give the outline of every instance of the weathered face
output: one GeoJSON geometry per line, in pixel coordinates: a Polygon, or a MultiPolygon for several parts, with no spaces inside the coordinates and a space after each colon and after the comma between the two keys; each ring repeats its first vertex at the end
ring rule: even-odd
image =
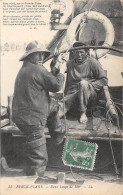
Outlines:
{"type": "Polygon", "coordinates": [[[42,64],[44,60],[45,54],[42,52],[37,52],[32,54],[31,53],[30,58],[31,62],[35,64],[40,64],[38,63],[42,64]]]}
{"type": "Polygon", "coordinates": [[[85,59],[87,55],[86,51],[83,49],[79,49],[81,50],[76,50],[74,54],[75,60],[79,63],[83,62],[85,59]]]}

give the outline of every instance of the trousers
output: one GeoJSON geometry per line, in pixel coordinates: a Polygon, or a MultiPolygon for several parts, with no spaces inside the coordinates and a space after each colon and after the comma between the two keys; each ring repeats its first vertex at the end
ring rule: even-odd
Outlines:
{"type": "Polygon", "coordinates": [[[89,101],[94,101],[96,99],[97,95],[93,87],[89,82],[86,84],[85,84],[82,82],[79,83],[79,88],[78,95],[80,103],[80,112],[86,112],[89,101]]]}
{"type": "Polygon", "coordinates": [[[43,176],[45,171],[48,159],[47,151],[46,146],[46,141],[44,133],[44,127],[40,125],[28,125],[16,124],[19,129],[23,132],[24,138],[24,142],[22,147],[24,159],[24,172],[25,172],[27,176],[29,176],[37,174],[41,177],[43,176]]]}
{"type": "MultiPolygon", "coordinates": [[[[44,122],[43,124],[39,123],[40,124],[34,125],[16,124],[18,128],[22,131],[25,138],[25,140],[23,146],[23,151],[25,159],[24,168],[24,170],[27,176],[38,174],[41,177],[43,177],[45,172],[48,160],[48,157],[46,145],[46,140],[44,132],[44,128],[46,124],[44,122]]],[[[51,139],[53,143],[53,144],[57,145],[61,144],[64,138],[65,132],[62,130],[61,123],[60,119],[58,115],[58,106],[56,102],[52,100],[50,106],[50,113],[47,119],[47,126],[49,130],[49,134],[51,135],[51,139]]]]}
{"type": "MultiPolygon", "coordinates": [[[[97,98],[97,94],[95,90],[92,85],[88,82],[87,81],[85,85],[83,82],[79,82],[77,86],[72,88],[72,85],[71,87],[67,92],[64,98],[65,104],[64,113],[65,111],[65,113],[71,109],[71,110],[75,110],[76,106],[77,107],[79,108],[79,112],[81,113],[86,112],[88,104],[91,102],[95,102],[97,98]]],[[[61,109],[60,108],[59,113],[60,119],[63,115],[63,109],[61,109]]],[[[61,108],[63,107],[63,103],[59,103],[61,104],[61,108]]]]}

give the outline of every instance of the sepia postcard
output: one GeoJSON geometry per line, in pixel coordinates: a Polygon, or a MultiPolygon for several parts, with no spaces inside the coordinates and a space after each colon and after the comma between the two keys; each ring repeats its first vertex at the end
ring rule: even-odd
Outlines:
{"type": "Polygon", "coordinates": [[[0,195],[40,195],[70,194],[97,195],[123,195],[123,108],[123,0],[0,0],[0,47],[1,97],[1,123],[0,138],[1,142],[0,159],[0,195]]]}

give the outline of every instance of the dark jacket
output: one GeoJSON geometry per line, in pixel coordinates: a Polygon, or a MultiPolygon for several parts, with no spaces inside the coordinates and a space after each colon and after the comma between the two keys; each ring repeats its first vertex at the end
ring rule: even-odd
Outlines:
{"type": "Polygon", "coordinates": [[[46,70],[42,65],[36,65],[31,63],[27,61],[25,61],[17,76],[15,83],[14,95],[13,99],[12,110],[12,118],[14,123],[19,124],[35,125],[40,123],[41,122],[42,124],[46,123],[47,118],[49,114],[49,102],[50,104],[49,92],[57,92],[62,89],[61,88],[63,84],[64,80],[64,76],[60,73],[55,76],[51,73],[46,70]]]}

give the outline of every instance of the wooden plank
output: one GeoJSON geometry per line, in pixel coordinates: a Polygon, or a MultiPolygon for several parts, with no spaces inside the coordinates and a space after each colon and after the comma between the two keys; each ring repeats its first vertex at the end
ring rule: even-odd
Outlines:
{"type": "MultiPolygon", "coordinates": [[[[91,139],[104,140],[109,139],[108,131],[105,125],[105,123],[104,118],[94,117],[88,117],[88,121],[86,124],[82,124],[78,122],[78,120],[74,118],[74,119],[70,117],[71,118],[67,119],[67,126],[68,130],[67,135],[68,136],[72,138],[91,139]]],[[[8,126],[1,128],[1,132],[4,133],[12,133],[13,136],[20,136],[24,135],[22,133],[16,126],[12,125],[10,126],[8,126]]],[[[117,127],[113,125],[111,126],[110,124],[110,137],[114,140],[122,140],[123,136],[123,131],[121,131],[121,136],[117,127]]],[[[46,129],[45,127],[44,131],[46,136],[46,138],[50,138],[49,132],[47,127],[46,129]]],[[[61,120],[62,124],[62,128],[65,129],[64,119],[61,120]]]]}
{"type": "MultiPolygon", "coordinates": [[[[106,140],[108,141],[109,139],[108,134],[104,134],[103,136],[97,132],[93,131],[84,130],[83,132],[83,130],[69,129],[68,134],[67,132],[66,138],[77,139],[81,139],[96,140],[106,140]]],[[[1,133],[12,133],[13,136],[23,136],[22,132],[15,126],[8,126],[1,128],[1,133]]],[[[114,133],[111,133],[111,140],[119,141],[123,141],[123,133],[122,131],[122,136],[120,136],[119,132],[118,134],[118,129],[117,131],[114,135],[114,133]]],[[[50,138],[50,136],[47,128],[45,128],[45,134],[46,138],[50,138]]]]}
{"type": "MultiPolygon", "coordinates": [[[[66,138],[73,139],[79,139],[77,140],[83,139],[81,140],[85,139],[83,140],[87,139],[85,140],[92,140],[90,141],[96,140],[105,141],[109,141],[109,137],[102,137],[96,136],[98,137],[92,136],[87,136],[80,134],[74,134],[71,132],[72,133],[68,133],[66,137],[66,138]]],[[[123,137],[119,137],[121,136],[117,137],[111,137],[110,139],[113,141],[123,141],[123,137]]]]}

